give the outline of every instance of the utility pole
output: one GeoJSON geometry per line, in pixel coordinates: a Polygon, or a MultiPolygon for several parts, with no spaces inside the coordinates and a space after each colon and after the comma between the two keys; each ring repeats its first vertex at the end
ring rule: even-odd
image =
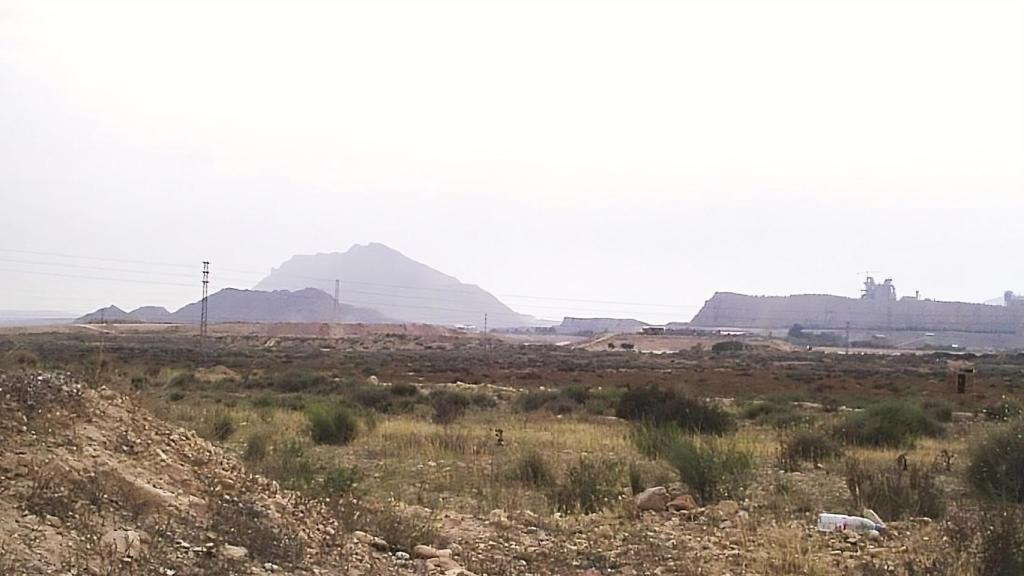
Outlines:
{"type": "Polygon", "coordinates": [[[484,341],[485,348],[489,348],[488,343],[487,337],[488,331],[488,314],[484,312],[484,325],[483,329],[484,341]]]}
{"type": "Polygon", "coordinates": [[[334,284],[334,307],[336,314],[340,308],[339,296],[340,298],[340,280],[335,279],[334,284]]]}
{"type": "Polygon", "coordinates": [[[848,320],[846,323],[846,354],[849,355],[850,353],[850,323],[848,320]]]}
{"type": "Polygon", "coordinates": [[[201,319],[200,317],[200,348],[203,348],[207,334],[208,320],[208,295],[209,273],[209,261],[203,261],[202,282],[201,319]]]}

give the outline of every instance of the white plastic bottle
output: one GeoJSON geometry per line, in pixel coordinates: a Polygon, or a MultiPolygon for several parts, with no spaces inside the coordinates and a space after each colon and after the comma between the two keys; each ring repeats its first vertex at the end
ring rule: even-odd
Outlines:
{"type": "Polygon", "coordinates": [[[866,518],[841,514],[823,513],[819,515],[817,529],[822,532],[831,532],[836,531],[840,532],[849,531],[861,533],[865,533],[874,530],[879,532],[883,532],[887,529],[884,525],[878,524],[866,518]]]}

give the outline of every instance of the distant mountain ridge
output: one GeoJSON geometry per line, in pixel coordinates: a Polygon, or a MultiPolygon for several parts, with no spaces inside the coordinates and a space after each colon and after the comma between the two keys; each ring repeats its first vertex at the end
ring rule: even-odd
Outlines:
{"type": "Polygon", "coordinates": [[[340,282],[340,301],[354,306],[373,309],[391,318],[406,322],[446,325],[483,325],[486,313],[488,326],[499,328],[534,325],[536,321],[533,317],[517,313],[488,292],[474,285],[467,284],[414,260],[383,244],[372,243],[365,245],[354,244],[348,251],[294,256],[271,271],[269,275],[254,287],[258,290],[269,290],[315,288],[333,294],[336,279],[340,282]]]}
{"type": "MultiPolygon", "coordinates": [[[[310,288],[296,291],[281,290],[273,292],[227,288],[208,296],[209,323],[244,322],[334,322],[385,323],[393,321],[377,311],[343,304],[336,306],[332,297],[320,290],[310,288]]],[[[170,323],[193,324],[200,322],[202,303],[198,301],[187,305],[172,313],[161,307],[147,306],[128,312],[112,305],[75,319],[76,323],[112,322],[117,323],[170,323]]]]}

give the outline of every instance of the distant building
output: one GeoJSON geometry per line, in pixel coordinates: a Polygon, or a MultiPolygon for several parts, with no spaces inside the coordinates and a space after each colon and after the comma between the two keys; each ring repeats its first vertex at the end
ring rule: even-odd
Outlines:
{"type": "Polygon", "coordinates": [[[641,333],[645,335],[664,335],[666,332],[666,326],[645,326],[641,328],[641,333]]]}
{"type": "Polygon", "coordinates": [[[861,298],[869,300],[889,301],[893,301],[897,300],[895,287],[891,278],[886,278],[882,284],[877,284],[872,276],[868,276],[865,281],[861,298]]]}
{"type": "Polygon", "coordinates": [[[1024,296],[1020,296],[1011,291],[1006,291],[1004,295],[1004,301],[1006,306],[1017,306],[1024,307],[1024,296]]]}

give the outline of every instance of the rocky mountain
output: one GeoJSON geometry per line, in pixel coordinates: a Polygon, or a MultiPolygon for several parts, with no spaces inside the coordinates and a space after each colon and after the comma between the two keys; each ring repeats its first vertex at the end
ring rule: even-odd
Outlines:
{"type": "Polygon", "coordinates": [[[174,323],[174,315],[165,308],[157,306],[144,306],[134,310],[128,315],[131,320],[143,323],[174,323]]]}
{"type": "Polygon", "coordinates": [[[554,327],[555,332],[559,334],[585,335],[607,333],[638,333],[647,324],[641,321],[633,319],[609,318],[583,318],[565,317],[560,325],[554,327]]]}
{"type": "Polygon", "coordinates": [[[391,318],[407,322],[447,325],[483,325],[485,313],[490,327],[508,327],[534,325],[536,321],[532,317],[517,313],[486,291],[474,285],[467,284],[407,257],[399,252],[382,244],[372,243],[366,245],[355,245],[345,252],[294,256],[275,269],[254,288],[261,290],[298,289],[310,287],[333,293],[336,279],[340,282],[340,301],[356,306],[374,309],[391,318]]]}
{"type": "Polygon", "coordinates": [[[76,323],[108,323],[125,322],[130,321],[128,313],[114,305],[110,305],[83,316],[75,320],[76,323]]]}
{"type": "MultiPolygon", "coordinates": [[[[344,304],[335,306],[332,296],[316,289],[265,291],[226,288],[208,296],[209,323],[242,322],[338,322],[385,323],[391,320],[377,311],[344,304]]],[[[161,307],[150,306],[139,308],[128,313],[115,306],[110,306],[78,318],[75,323],[117,322],[122,323],[199,323],[201,314],[201,302],[193,302],[172,313],[161,307]]]]}

